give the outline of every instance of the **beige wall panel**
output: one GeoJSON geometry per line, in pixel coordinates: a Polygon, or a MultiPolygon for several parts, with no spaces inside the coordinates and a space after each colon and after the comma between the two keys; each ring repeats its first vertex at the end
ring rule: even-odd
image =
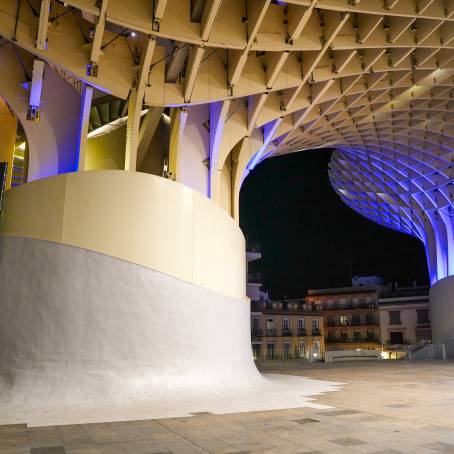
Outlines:
{"type": "Polygon", "coordinates": [[[205,197],[195,193],[194,202],[194,284],[217,291],[226,295],[235,295],[241,298],[245,298],[245,292],[246,284],[245,280],[246,272],[245,243],[243,234],[233,219],[229,216],[218,206],[205,197]]]}
{"type": "Polygon", "coordinates": [[[126,138],[126,124],[110,133],[95,137],[89,139],[87,143],[86,159],[85,170],[122,170],[124,167],[126,138]]]}
{"type": "Polygon", "coordinates": [[[190,189],[155,176],[132,172],[112,171],[108,172],[87,172],[68,175],[68,182],[62,243],[80,246],[149,267],[188,281],[192,281],[192,227],[190,222],[193,206],[193,193],[190,189]]]}
{"type": "Polygon", "coordinates": [[[1,215],[0,230],[2,235],[26,237],[52,241],[61,242],[65,194],[67,175],[62,175],[54,177],[40,180],[19,186],[5,193],[1,215]]]}
{"type": "Polygon", "coordinates": [[[246,27],[241,18],[246,16],[245,2],[241,0],[231,0],[227,1],[223,1],[222,3],[211,33],[210,40],[221,44],[229,44],[229,46],[242,48],[246,44],[245,39],[246,34],[245,31],[246,27]]]}
{"type": "Polygon", "coordinates": [[[164,34],[175,35],[176,32],[183,38],[196,40],[200,38],[200,24],[195,22],[190,22],[190,17],[191,5],[190,0],[168,0],[167,3],[166,10],[171,12],[171,14],[165,14],[160,25],[160,32],[164,34]]]}

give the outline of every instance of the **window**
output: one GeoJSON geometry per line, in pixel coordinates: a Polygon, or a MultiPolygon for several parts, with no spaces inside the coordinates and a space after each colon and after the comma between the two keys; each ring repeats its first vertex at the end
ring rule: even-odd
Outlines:
{"type": "Polygon", "coordinates": [[[400,325],[401,323],[401,311],[389,311],[389,324],[392,325],[400,325]]]}
{"type": "Polygon", "coordinates": [[[261,348],[261,344],[257,343],[253,343],[252,346],[253,353],[254,359],[256,359],[260,358],[261,348]]]}
{"type": "Polygon", "coordinates": [[[274,324],[274,319],[272,318],[267,318],[266,323],[267,334],[268,336],[272,336],[275,335],[274,324]]]}
{"type": "Polygon", "coordinates": [[[403,333],[401,332],[390,332],[390,343],[393,345],[401,345],[404,343],[403,338],[403,333]]]}
{"type": "Polygon", "coordinates": [[[298,345],[298,349],[299,357],[302,358],[306,357],[306,342],[304,341],[300,341],[298,345]]]}
{"type": "Polygon", "coordinates": [[[275,344],[273,343],[268,343],[267,346],[267,354],[269,359],[274,359],[275,357],[275,344]]]}
{"type": "Polygon", "coordinates": [[[343,342],[347,342],[348,336],[349,335],[345,332],[341,332],[341,341],[343,342]]]}
{"type": "Polygon", "coordinates": [[[284,358],[289,358],[291,355],[291,343],[289,342],[284,342],[283,344],[283,348],[284,358]]]}
{"type": "Polygon", "coordinates": [[[347,315],[340,315],[340,324],[345,326],[346,324],[347,326],[347,315]]]}
{"type": "Polygon", "coordinates": [[[290,330],[290,323],[288,318],[283,318],[282,321],[282,326],[284,332],[285,330],[285,332],[290,330]]]}
{"type": "Polygon", "coordinates": [[[298,328],[299,330],[303,330],[305,326],[305,320],[304,318],[300,318],[299,320],[298,318],[298,328]]]}
{"type": "Polygon", "coordinates": [[[417,310],[417,324],[429,324],[430,322],[429,317],[429,313],[428,309],[424,309],[420,310],[417,310]]]}
{"type": "Polygon", "coordinates": [[[314,341],[313,343],[312,354],[313,358],[317,360],[318,359],[320,359],[320,341],[314,341]]]}
{"type": "Polygon", "coordinates": [[[253,335],[257,336],[260,335],[260,319],[257,317],[253,317],[251,320],[251,329],[252,335],[253,335]]]}
{"type": "Polygon", "coordinates": [[[315,318],[315,316],[312,320],[312,328],[314,329],[318,329],[319,327],[319,322],[318,318],[315,318]]]}
{"type": "Polygon", "coordinates": [[[354,331],[353,333],[353,337],[355,341],[360,341],[361,339],[361,332],[359,331],[354,331]]]}

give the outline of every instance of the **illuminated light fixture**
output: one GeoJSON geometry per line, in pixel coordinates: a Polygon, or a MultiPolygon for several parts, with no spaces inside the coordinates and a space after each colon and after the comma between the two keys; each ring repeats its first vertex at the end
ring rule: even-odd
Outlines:
{"type": "Polygon", "coordinates": [[[17,151],[18,150],[25,151],[26,147],[26,143],[25,141],[21,143],[15,147],[17,151]]]}
{"type": "Polygon", "coordinates": [[[14,158],[15,159],[17,159],[23,161],[24,159],[24,157],[19,155],[16,155],[15,153],[14,158]]]}
{"type": "Polygon", "coordinates": [[[129,35],[130,37],[135,38],[137,35],[138,34],[134,31],[131,31],[129,35]]]}

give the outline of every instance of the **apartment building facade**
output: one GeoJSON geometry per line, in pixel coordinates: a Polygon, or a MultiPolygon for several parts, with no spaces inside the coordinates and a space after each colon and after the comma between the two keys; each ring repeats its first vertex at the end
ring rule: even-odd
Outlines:
{"type": "Polygon", "coordinates": [[[383,343],[390,346],[410,344],[411,345],[430,342],[432,338],[430,317],[429,292],[429,287],[409,287],[394,289],[388,296],[378,299],[381,336],[383,343]]]}
{"type": "Polygon", "coordinates": [[[325,348],[324,341],[324,319],[321,305],[307,303],[303,298],[277,301],[258,301],[252,302],[251,313],[251,332],[253,353],[256,358],[263,357],[283,356],[287,358],[301,358],[313,361],[323,360],[325,348]]]}
{"type": "Polygon", "coordinates": [[[382,344],[378,303],[379,298],[386,288],[378,285],[370,286],[355,286],[349,287],[308,290],[307,303],[322,308],[324,317],[325,350],[333,350],[380,349],[382,344]]]}

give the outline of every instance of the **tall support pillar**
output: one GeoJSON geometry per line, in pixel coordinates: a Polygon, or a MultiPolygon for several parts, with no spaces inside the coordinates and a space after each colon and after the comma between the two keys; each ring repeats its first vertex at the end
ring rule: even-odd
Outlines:
{"type": "Polygon", "coordinates": [[[168,177],[173,180],[177,181],[180,156],[180,152],[183,132],[185,127],[187,116],[187,112],[186,108],[174,108],[171,112],[171,121],[169,154],[168,173],[168,177]]]}
{"type": "Polygon", "coordinates": [[[248,162],[250,158],[250,141],[249,137],[245,137],[232,152],[233,154],[232,159],[233,163],[232,174],[232,216],[239,225],[239,196],[242,183],[244,179],[243,176],[248,162]]]}
{"type": "Polygon", "coordinates": [[[98,69],[99,58],[101,54],[102,46],[102,38],[104,33],[105,27],[106,9],[107,11],[108,0],[102,0],[101,3],[100,11],[95,29],[90,57],[90,62],[87,68],[87,75],[94,77],[97,77],[98,69]]]}
{"type": "Polygon", "coordinates": [[[150,35],[142,51],[142,61],[137,78],[135,87],[131,90],[128,103],[128,112],[126,138],[125,165],[125,170],[135,171],[137,167],[137,152],[139,141],[140,121],[145,91],[145,86],[150,68],[152,58],[156,44],[156,38],[150,35]]]}
{"type": "Polygon", "coordinates": [[[5,185],[5,189],[11,189],[15,145],[17,126],[17,119],[11,112],[7,104],[0,98],[0,162],[8,162],[8,170],[5,185]]]}
{"type": "Polygon", "coordinates": [[[50,0],[41,0],[40,12],[38,29],[36,41],[36,48],[39,50],[43,50],[47,49],[47,33],[49,17],[50,9],[50,0]]]}
{"type": "Polygon", "coordinates": [[[78,160],[77,166],[77,170],[82,171],[85,169],[87,138],[91,105],[93,92],[93,87],[84,84],[82,89],[80,109],[79,126],[78,160]]]}
{"type": "Polygon", "coordinates": [[[33,68],[32,79],[30,87],[30,92],[29,107],[27,116],[27,120],[35,121],[39,121],[40,117],[40,112],[41,96],[43,83],[45,62],[36,58],[33,63],[33,68]]]}

